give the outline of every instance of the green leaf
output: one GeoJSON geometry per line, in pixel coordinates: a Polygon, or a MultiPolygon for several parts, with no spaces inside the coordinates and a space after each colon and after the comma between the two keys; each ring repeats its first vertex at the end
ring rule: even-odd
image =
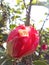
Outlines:
{"type": "Polygon", "coordinates": [[[0,39],[4,37],[2,36],[4,35],[0,34],[0,39]]]}
{"type": "Polygon", "coordinates": [[[43,20],[40,20],[39,23],[43,22],[43,20]]]}
{"type": "Polygon", "coordinates": [[[24,4],[22,4],[21,7],[23,10],[25,8],[24,4]]]}
{"type": "Polygon", "coordinates": [[[24,21],[26,21],[26,17],[21,19],[24,21]]]}
{"type": "Polygon", "coordinates": [[[15,27],[17,26],[15,24],[11,24],[10,27],[11,30],[15,27]]]}
{"type": "Polygon", "coordinates": [[[44,58],[43,54],[41,54],[41,58],[44,58]]]}
{"type": "Polygon", "coordinates": [[[13,22],[16,18],[20,18],[20,16],[18,15],[14,16],[13,15],[11,19],[12,19],[13,22]]]}
{"type": "Polygon", "coordinates": [[[46,1],[49,3],[49,0],[46,1]]]}
{"type": "Polygon", "coordinates": [[[36,4],[37,0],[32,0],[32,4],[36,4]]]}
{"type": "Polygon", "coordinates": [[[23,13],[19,10],[17,10],[16,13],[20,14],[23,13]]]}
{"type": "Polygon", "coordinates": [[[16,15],[18,16],[15,16],[15,18],[19,18],[21,16],[16,15]]]}
{"type": "Polygon", "coordinates": [[[11,19],[12,19],[13,22],[14,20],[14,16],[13,15],[11,19]]]}
{"type": "Polygon", "coordinates": [[[46,11],[44,15],[47,15],[48,13],[46,11]]]}
{"type": "Polygon", "coordinates": [[[21,4],[19,3],[23,0],[16,0],[16,4],[21,4]]]}
{"type": "Polygon", "coordinates": [[[46,28],[47,31],[49,31],[49,28],[46,28]]]}
{"type": "Polygon", "coordinates": [[[11,10],[10,8],[10,12],[13,13],[15,11],[13,7],[11,10]]]}
{"type": "Polygon", "coordinates": [[[47,39],[48,45],[49,43],[49,39],[47,39]]]}
{"type": "Polygon", "coordinates": [[[2,14],[0,12],[0,22],[2,19],[2,14]]]}
{"type": "Polygon", "coordinates": [[[48,64],[44,61],[38,60],[36,61],[34,61],[33,64],[36,65],[46,65],[48,64]]]}

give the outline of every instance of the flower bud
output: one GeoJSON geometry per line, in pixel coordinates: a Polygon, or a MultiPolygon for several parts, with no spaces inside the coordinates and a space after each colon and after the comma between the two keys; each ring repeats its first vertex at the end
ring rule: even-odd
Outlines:
{"type": "Polygon", "coordinates": [[[48,46],[47,44],[43,44],[41,47],[41,48],[43,51],[47,50],[48,46]]]}
{"type": "Polygon", "coordinates": [[[7,40],[7,52],[11,57],[15,58],[19,58],[32,54],[36,49],[38,45],[39,41],[39,35],[38,31],[31,26],[27,26],[21,25],[19,26],[10,32],[10,33],[7,40]]]}

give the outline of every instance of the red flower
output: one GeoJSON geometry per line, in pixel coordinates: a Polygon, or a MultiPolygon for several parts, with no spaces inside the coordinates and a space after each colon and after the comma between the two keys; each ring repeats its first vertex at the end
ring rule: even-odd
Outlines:
{"type": "Polygon", "coordinates": [[[33,28],[32,26],[27,26],[21,25],[19,26],[12,31],[10,33],[7,40],[7,51],[9,55],[15,58],[19,58],[24,56],[28,56],[26,55],[33,53],[36,49],[38,45],[39,40],[39,36],[38,31],[33,28]]]}
{"type": "Polygon", "coordinates": [[[47,44],[43,44],[41,47],[41,49],[45,51],[46,49],[47,51],[48,45],[47,44]]]}

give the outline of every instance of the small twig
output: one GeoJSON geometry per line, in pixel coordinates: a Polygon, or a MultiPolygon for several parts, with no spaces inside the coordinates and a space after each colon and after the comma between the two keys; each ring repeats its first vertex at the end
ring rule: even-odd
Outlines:
{"type": "Polygon", "coordinates": [[[40,32],[40,34],[43,29],[45,23],[47,19],[48,15],[47,15],[46,19],[45,19],[41,28],[40,32]]]}
{"type": "Polygon", "coordinates": [[[46,19],[44,21],[40,31],[39,30],[40,41],[39,41],[41,44],[41,39],[42,37],[41,32],[43,29],[45,23],[47,19],[48,15],[47,15],[46,19]]]}
{"type": "Polygon", "coordinates": [[[41,44],[41,39],[42,37],[41,32],[43,29],[45,23],[47,19],[47,18],[49,15],[47,15],[46,19],[44,21],[40,31],[39,32],[40,39],[39,43],[41,44]]]}
{"type": "MultiPolygon", "coordinates": [[[[41,31],[42,31],[45,23],[47,19],[48,15],[47,15],[46,19],[44,21],[40,31],[39,32],[40,41],[39,42],[41,46],[41,42],[42,36],[41,31]]],[[[41,49],[40,47],[39,54],[39,58],[41,54],[41,49]]]]}

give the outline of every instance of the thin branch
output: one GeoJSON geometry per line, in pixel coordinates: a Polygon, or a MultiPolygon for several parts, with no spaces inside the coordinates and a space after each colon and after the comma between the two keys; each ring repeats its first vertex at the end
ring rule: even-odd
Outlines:
{"type": "Polygon", "coordinates": [[[30,0],[29,12],[30,14],[31,8],[32,0],[30,0]]]}
{"type": "Polygon", "coordinates": [[[31,8],[32,4],[31,6],[32,2],[32,0],[30,0],[30,4],[28,6],[26,14],[26,20],[25,25],[29,26],[30,24],[30,16],[31,8]]]}
{"type": "Polygon", "coordinates": [[[25,0],[23,0],[24,5],[27,11],[27,7],[25,1],[25,0]]]}
{"type": "Polygon", "coordinates": [[[49,15],[47,15],[46,19],[45,19],[41,28],[40,32],[40,34],[43,29],[45,23],[47,19],[47,18],[49,15]]]}
{"type": "Polygon", "coordinates": [[[44,21],[40,31],[39,32],[40,39],[39,43],[41,44],[41,39],[42,37],[41,32],[43,29],[44,25],[47,20],[48,14],[46,18],[44,21]]]}
{"type": "Polygon", "coordinates": [[[3,65],[6,63],[7,59],[6,59],[0,64],[3,65]]]}
{"type": "MultiPolygon", "coordinates": [[[[44,25],[47,20],[48,14],[46,18],[44,21],[40,31],[39,32],[40,41],[39,42],[41,46],[41,44],[42,39],[41,41],[42,37],[41,31],[43,30],[44,25]]],[[[41,49],[40,47],[39,54],[39,58],[41,54],[41,49]]],[[[46,41],[47,41],[47,40],[46,39],[46,41]]]]}

